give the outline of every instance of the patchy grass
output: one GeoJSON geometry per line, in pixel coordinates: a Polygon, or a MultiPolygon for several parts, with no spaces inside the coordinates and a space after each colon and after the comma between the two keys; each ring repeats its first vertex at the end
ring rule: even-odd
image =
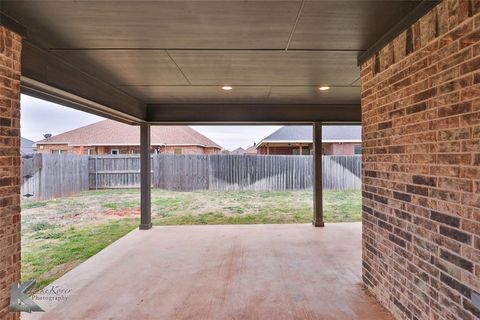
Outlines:
{"type": "Polygon", "coordinates": [[[139,208],[140,204],[140,201],[138,200],[131,200],[131,201],[111,202],[107,202],[103,204],[102,205],[103,208],[106,208],[116,210],[120,210],[134,208],[139,208]]]}
{"type": "MultiPolygon", "coordinates": [[[[310,222],[312,215],[312,191],[279,191],[271,192],[239,191],[221,192],[209,191],[179,192],[153,189],[152,194],[152,211],[154,224],[161,225],[187,224],[278,223],[295,223],[310,222]]],[[[138,189],[121,189],[119,190],[103,190],[86,192],[77,196],[39,202],[28,202],[22,206],[24,213],[28,215],[28,219],[24,219],[22,226],[35,229],[44,227],[43,222],[59,226],[95,224],[110,218],[118,218],[128,216],[133,217],[137,215],[140,204],[138,189]]],[[[357,191],[325,191],[324,196],[324,214],[326,222],[346,222],[361,221],[361,193],[357,191]]]]}
{"type": "Polygon", "coordinates": [[[356,222],[361,221],[362,196],[360,191],[329,191],[324,193],[323,197],[324,215],[324,220],[327,222],[356,222]]]}
{"type": "Polygon", "coordinates": [[[113,242],[132,230],[137,227],[138,223],[135,219],[123,219],[97,225],[82,228],[69,227],[53,231],[44,229],[42,230],[37,230],[23,239],[22,254],[22,280],[36,279],[37,281],[35,288],[38,289],[42,288],[90,257],[94,255],[113,242]]]}
{"type": "MultiPolygon", "coordinates": [[[[155,190],[152,195],[153,200],[152,211],[153,215],[152,219],[154,225],[210,224],[244,224],[305,223],[311,221],[313,212],[312,195],[311,191],[293,191],[261,192],[245,191],[225,192],[199,191],[186,193],[178,192],[173,194],[165,191],[155,190]]],[[[324,216],[326,222],[352,222],[361,220],[361,193],[354,191],[329,191],[324,193],[324,216]]]]}
{"type": "MultiPolygon", "coordinates": [[[[111,190],[88,191],[75,196],[37,202],[27,202],[22,205],[22,276],[24,280],[37,279],[36,289],[42,288],[138,226],[139,193],[138,189],[111,190]]],[[[248,191],[214,192],[210,191],[178,192],[153,189],[152,194],[152,219],[154,225],[234,224],[309,223],[312,218],[312,191],[290,191],[260,192],[248,191]]],[[[324,214],[326,222],[344,222],[361,221],[361,193],[357,191],[326,191],[324,195],[324,214]]]]}
{"type": "Polygon", "coordinates": [[[54,229],[55,227],[55,225],[47,222],[41,222],[33,224],[29,227],[34,231],[39,231],[43,230],[54,229]]]}
{"type": "Polygon", "coordinates": [[[48,205],[48,202],[46,201],[33,201],[31,202],[25,202],[21,204],[21,209],[23,210],[35,208],[42,207],[44,207],[48,205]]]}

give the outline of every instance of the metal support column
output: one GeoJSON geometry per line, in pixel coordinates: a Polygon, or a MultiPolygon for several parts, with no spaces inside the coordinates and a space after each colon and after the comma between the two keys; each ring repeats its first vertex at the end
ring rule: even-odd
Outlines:
{"type": "Polygon", "coordinates": [[[142,230],[147,230],[152,227],[151,220],[151,159],[150,150],[151,146],[150,137],[150,123],[144,123],[140,125],[140,154],[141,196],[141,219],[139,229],[142,230]]]}
{"type": "Polygon", "coordinates": [[[313,218],[312,223],[315,227],[324,227],[323,214],[323,192],[322,177],[322,122],[315,122],[313,125],[313,135],[314,159],[313,182],[313,188],[314,214],[313,218]]]}

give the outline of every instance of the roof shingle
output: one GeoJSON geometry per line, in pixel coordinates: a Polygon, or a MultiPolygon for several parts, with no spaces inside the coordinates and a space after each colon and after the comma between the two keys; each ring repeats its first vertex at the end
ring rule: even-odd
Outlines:
{"type": "MultiPolygon", "coordinates": [[[[287,141],[298,142],[313,142],[313,135],[312,126],[284,126],[263,139],[260,143],[267,142],[283,142],[287,141]]],[[[324,126],[322,129],[322,142],[343,142],[348,141],[357,142],[361,141],[361,126],[324,126]]]]}
{"type": "MultiPolygon", "coordinates": [[[[108,145],[140,145],[140,130],[138,126],[134,126],[107,119],[92,124],[59,134],[37,142],[37,145],[42,144],[65,144],[83,146],[108,145]]],[[[190,127],[186,126],[151,126],[151,145],[170,145],[174,146],[185,145],[195,145],[223,149],[219,145],[190,127]]]]}

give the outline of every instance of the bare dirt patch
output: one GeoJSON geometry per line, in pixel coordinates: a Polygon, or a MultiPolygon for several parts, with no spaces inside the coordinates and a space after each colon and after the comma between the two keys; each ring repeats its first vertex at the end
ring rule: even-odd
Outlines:
{"type": "Polygon", "coordinates": [[[140,209],[138,208],[129,208],[127,209],[123,209],[119,210],[111,209],[105,210],[103,213],[103,215],[109,216],[124,217],[133,217],[140,216],[140,209]]]}
{"type": "Polygon", "coordinates": [[[50,270],[39,277],[38,280],[39,281],[47,280],[53,278],[58,278],[67,272],[71,270],[77,266],[83,261],[79,260],[73,260],[75,261],[70,261],[66,263],[61,264],[54,267],[50,270]]]}

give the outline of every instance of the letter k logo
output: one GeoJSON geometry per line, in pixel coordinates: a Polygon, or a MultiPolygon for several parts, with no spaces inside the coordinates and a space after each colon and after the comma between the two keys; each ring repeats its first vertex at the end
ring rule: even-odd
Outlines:
{"type": "Polygon", "coordinates": [[[26,295],[28,291],[32,288],[35,283],[35,280],[31,280],[20,284],[18,283],[13,283],[11,286],[10,307],[10,311],[17,312],[44,312],[44,310],[33,301],[26,295]]]}

